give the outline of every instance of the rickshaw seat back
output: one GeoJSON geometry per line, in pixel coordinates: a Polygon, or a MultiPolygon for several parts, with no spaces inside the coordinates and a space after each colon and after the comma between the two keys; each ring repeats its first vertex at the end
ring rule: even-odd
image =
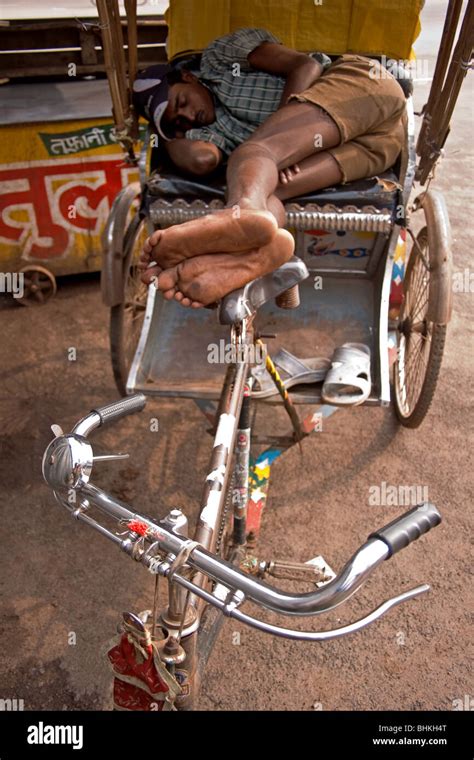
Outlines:
{"type": "Polygon", "coordinates": [[[344,53],[354,53],[406,60],[414,58],[413,45],[421,30],[419,16],[425,0],[332,0],[328,2],[321,0],[301,0],[294,2],[283,0],[219,0],[219,4],[212,0],[171,0],[165,15],[169,29],[167,47],[169,59],[173,60],[185,54],[200,52],[214,39],[243,27],[264,28],[273,33],[285,46],[305,52],[320,50],[330,55],[340,55],[344,53]]]}

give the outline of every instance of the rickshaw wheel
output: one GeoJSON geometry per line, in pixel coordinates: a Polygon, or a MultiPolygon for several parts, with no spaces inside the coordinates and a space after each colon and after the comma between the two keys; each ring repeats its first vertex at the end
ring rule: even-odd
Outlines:
{"type": "Polygon", "coordinates": [[[426,415],[433,399],[441,366],[446,336],[446,325],[433,323],[427,317],[430,300],[430,268],[432,264],[428,243],[428,231],[425,225],[416,236],[408,263],[404,286],[404,299],[401,309],[398,330],[398,346],[397,359],[394,366],[395,407],[397,415],[402,425],[412,428],[418,427],[426,415]]]}
{"type": "Polygon", "coordinates": [[[109,333],[112,365],[115,382],[118,390],[122,396],[126,396],[126,383],[132,361],[135,354],[140,335],[145,314],[148,288],[140,279],[141,273],[137,266],[141,250],[148,234],[146,219],[140,218],[137,213],[130,223],[125,234],[124,243],[124,265],[123,269],[124,285],[124,297],[123,302],[111,308],[109,333]]]}
{"type": "Polygon", "coordinates": [[[55,276],[47,269],[39,265],[29,265],[21,268],[20,273],[24,274],[24,295],[20,298],[15,298],[16,302],[23,306],[40,306],[44,304],[56,294],[57,290],[57,286],[55,276]]]}

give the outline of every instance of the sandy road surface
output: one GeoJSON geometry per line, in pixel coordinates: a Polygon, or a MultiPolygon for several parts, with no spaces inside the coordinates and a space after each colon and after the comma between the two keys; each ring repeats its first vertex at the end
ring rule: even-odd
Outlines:
{"type": "MultiPolygon", "coordinates": [[[[350,605],[329,615],[323,626],[357,617],[386,597],[424,581],[432,583],[432,593],[396,609],[373,626],[349,638],[320,645],[274,639],[226,620],[206,676],[201,703],[202,709],[293,710],[390,709],[452,709],[453,701],[474,694],[469,669],[470,542],[473,482],[472,439],[473,293],[457,293],[442,374],[435,403],[422,429],[414,432],[398,428],[391,413],[383,410],[352,410],[335,415],[322,434],[304,442],[304,461],[294,449],[274,467],[270,505],[262,536],[261,555],[305,560],[320,553],[337,569],[373,529],[391,520],[403,508],[369,506],[369,487],[382,483],[426,486],[444,516],[444,525],[382,567],[350,605]]],[[[1,559],[1,698],[24,698],[25,709],[110,709],[110,677],[101,649],[114,632],[120,610],[145,608],[151,604],[152,578],[99,537],[74,522],[54,503],[40,476],[40,457],[50,437],[49,423],[60,422],[65,429],[92,405],[116,398],[107,350],[107,312],[102,308],[97,279],[80,278],[62,285],[55,300],[35,312],[6,304],[0,311],[1,359],[0,376],[2,545],[1,559]],[[67,348],[77,348],[77,362],[67,361],[67,348]]],[[[194,517],[210,448],[204,420],[192,403],[151,402],[147,413],[95,436],[103,451],[129,450],[131,460],[102,467],[99,482],[118,496],[160,516],[176,505],[194,517]],[[159,416],[160,433],[149,431],[149,416],[159,416]]],[[[456,272],[472,266],[472,160],[467,158],[472,144],[472,88],[466,83],[456,111],[444,161],[438,171],[435,185],[445,192],[453,229],[456,272]]],[[[444,3],[429,1],[417,54],[428,57],[432,73],[434,44],[439,35],[444,3]]],[[[424,103],[428,83],[418,83],[416,105],[424,103]]]]}

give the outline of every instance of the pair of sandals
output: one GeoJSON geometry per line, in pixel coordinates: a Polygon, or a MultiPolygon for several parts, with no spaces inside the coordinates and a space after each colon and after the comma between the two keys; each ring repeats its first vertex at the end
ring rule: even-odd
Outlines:
{"type": "MultiPolygon", "coordinates": [[[[323,402],[336,406],[353,406],[361,404],[369,397],[371,389],[370,360],[370,350],[365,344],[353,343],[346,343],[336,349],[331,360],[323,358],[299,359],[282,347],[272,359],[287,390],[296,385],[323,382],[322,391],[323,402]]],[[[264,364],[260,364],[252,370],[253,383],[252,396],[256,398],[267,398],[278,393],[274,383],[264,364]]]]}

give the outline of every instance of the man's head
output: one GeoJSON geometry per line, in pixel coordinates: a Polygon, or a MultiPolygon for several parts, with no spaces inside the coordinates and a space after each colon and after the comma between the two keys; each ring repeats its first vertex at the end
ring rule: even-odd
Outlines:
{"type": "Polygon", "coordinates": [[[167,64],[157,64],[139,72],[133,86],[133,103],[138,113],[154,123],[160,135],[166,140],[176,137],[183,137],[185,132],[192,127],[200,127],[212,123],[215,119],[215,110],[213,97],[210,91],[200,82],[198,78],[185,68],[173,69],[167,64]]]}
{"type": "Polygon", "coordinates": [[[171,137],[184,137],[184,133],[189,129],[210,124],[215,121],[215,110],[213,97],[209,89],[202,84],[196,76],[185,68],[173,70],[167,74],[168,88],[168,104],[163,114],[162,121],[162,127],[165,133],[171,137]]]}

